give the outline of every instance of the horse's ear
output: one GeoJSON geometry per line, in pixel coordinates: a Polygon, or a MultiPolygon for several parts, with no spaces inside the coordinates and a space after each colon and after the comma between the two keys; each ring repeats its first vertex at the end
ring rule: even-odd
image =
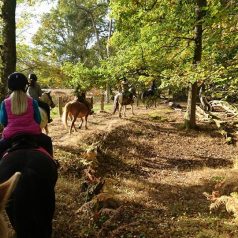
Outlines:
{"type": "Polygon", "coordinates": [[[15,188],[19,179],[21,174],[20,172],[16,172],[12,177],[5,182],[1,184],[0,185],[0,210],[1,212],[4,208],[11,194],[15,188]]]}

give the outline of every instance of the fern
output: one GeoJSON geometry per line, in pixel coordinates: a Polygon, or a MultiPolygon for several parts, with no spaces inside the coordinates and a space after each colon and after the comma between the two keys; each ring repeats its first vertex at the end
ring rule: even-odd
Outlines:
{"type": "Polygon", "coordinates": [[[237,220],[238,218],[238,193],[236,192],[232,193],[231,192],[230,196],[226,196],[224,195],[220,197],[217,198],[214,202],[210,204],[210,210],[211,210],[215,209],[224,204],[227,212],[232,213],[237,220]]]}

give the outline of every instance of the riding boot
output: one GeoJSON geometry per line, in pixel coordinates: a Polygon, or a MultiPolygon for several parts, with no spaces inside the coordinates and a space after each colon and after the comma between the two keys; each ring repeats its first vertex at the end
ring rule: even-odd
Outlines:
{"type": "Polygon", "coordinates": [[[48,123],[51,123],[53,121],[51,117],[50,116],[50,107],[45,108],[48,109],[46,111],[48,119],[48,123]]]}
{"type": "Polygon", "coordinates": [[[50,117],[50,113],[47,113],[48,121],[48,123],[50,123],[54,120],[50,117]]]}

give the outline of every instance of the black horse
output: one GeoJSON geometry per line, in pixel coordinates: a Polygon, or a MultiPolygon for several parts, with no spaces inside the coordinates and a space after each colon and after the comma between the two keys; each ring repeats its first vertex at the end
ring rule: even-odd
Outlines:
{"type": "Polygon", "coordinates": [[[13,147],[4,155],[0,162],[0,183],[4,182],[17,172],[21,173],[18,183],[9,200],[6,210],[10,221],[16,233],[16,238],[50,238],[52,233],[52,223],[55,207],[55,192],[54,190],[57,179],[57,165],[51,156],[41,148],[36,145],[30,140],[23,136],[13,141],[13,147]]]}
{"type": "Polygon", "coordinates": [[[156,108],[156,104],[158,97],[159,99],[159,92],[156,85],[156,81],[154,80],[153,80],[150,88],[143,92],[141,95],[142,102],[145,103],[146,108],[152,107],[153,103],[156,108]]]}

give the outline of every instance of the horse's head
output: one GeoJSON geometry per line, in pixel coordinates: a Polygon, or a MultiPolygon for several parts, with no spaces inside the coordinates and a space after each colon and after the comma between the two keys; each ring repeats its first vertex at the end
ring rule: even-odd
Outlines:
{"type": "Polygon", "coordinates": [[[86,99],[88,103],[90,111],[92,108],[93,110],[93,97],[87,97],[86,99]]]}
{"type": "Polygon", "coordinates": [[[55,106],[55,105],[53,101],[51,94],[50,96],[51,91],[47,92],[44,92],[40,98],[40,100],[46,103],[52,108],[56,107],[55,106]]]}

